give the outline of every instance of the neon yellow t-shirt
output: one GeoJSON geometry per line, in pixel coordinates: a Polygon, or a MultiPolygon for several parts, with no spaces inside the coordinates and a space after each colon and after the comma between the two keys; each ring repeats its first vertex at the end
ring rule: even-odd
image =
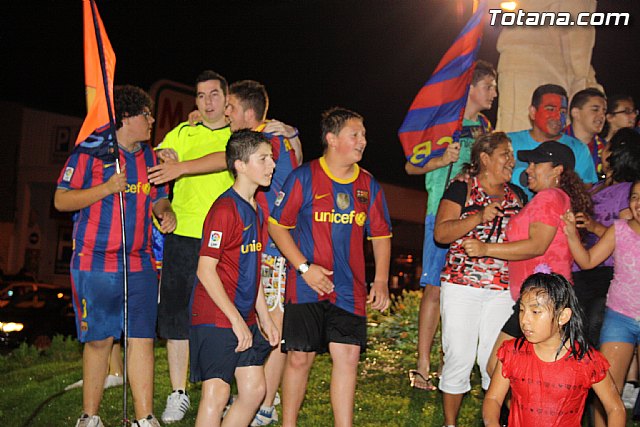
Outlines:
{"type": "MultiPolygon", "coordinates": [[[[211,206],[218,197],[234,183],[232,173],[226,171],[204,174],[183,176],[176,180],[173,191],[172,207],[177,219],[177,226],[173,234],[200,239],[205,218],[211,206]]],[[[194,127],[189,126],[188,122],[183,122],[167,134],[157,149],[165,149],[170,148],[176,151],[180,161],[193,160],[215,152],[224,152],[231,133],[229,126],[212,130],[201,124],[194,127]]]]}

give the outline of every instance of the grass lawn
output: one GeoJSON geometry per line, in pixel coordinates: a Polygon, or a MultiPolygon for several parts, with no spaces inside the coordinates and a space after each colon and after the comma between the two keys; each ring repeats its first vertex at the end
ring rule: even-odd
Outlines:
{"type": "MultiPolygon", "coordinates": [[[[420,293],[410,293],[396,303],[395,315],[374,315],[370,316],[369,349],[361,358],[355,408],[354,426],[442,426],[441,394],[410,389],[406,372],[415,366],[416,322],[420,293]]],[[[0,358],[4,373],[0,382],[0,427],[39,426],[45,427],[73,426],[81,411],[81,388],[63,392],[65,386],[81,378],[81,358],[80,345],[75,341],[55,338],[51,349],[41,355],[34,348],[22,347],[8,356],[0,358]]],[[[326,354],[318,357],[311,373],[308,390],[299,418],[299,426],[329,426],[333,424],[329,398],[330,360],[326,354]]],[[[477,370],[472,377],[474,387],[464,400],[459,421],[459,426],[482,426],[481,417],[482,395],[477,370]]],[[[155,411],[158,417],[161,413],[170,389],[165,347],[159,344],[156,349],[155,411]]],[[[122,425],[122,388],[106,389],[100,413],[106,427],[122,425]]],[[[194,385],[189,391],[193,407],[182,422],[170,424],[177,427],[194,425],[196,409],[200,394],[199,385],[194,385]]],[[[129,414],[133,414],[133,403],[129,394],[129,414]]],[[[627,426],[640,425],[628,421],[627,426]]],[[[431,365],[437,366],[437,356],[431,365]]]]}

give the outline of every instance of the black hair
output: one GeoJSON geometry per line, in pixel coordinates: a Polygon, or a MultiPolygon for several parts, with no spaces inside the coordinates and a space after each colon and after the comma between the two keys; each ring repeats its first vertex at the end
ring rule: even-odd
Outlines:
{"type": "MultiPolygon", "coordinates": [[[[543,297],[554,312],[554,321],[557,321],[562,311],[566,308],[571,309],[572,314],[568,322],[560,328],[561,338],[561,344],[556,354],[557,359],[563,347],[567,346],[570,355],[579,360],[589,353],[590,347],[585,331],[584,314],[572,286],[566,278],[559,274],[553,273],[534,273],[524,281],[517,304],[521,305],[523,296],[529,292],[534,292],[537,297],[543,297]]],[[[515,341],[518,348],[524,343],[524,337],[515,341]]]]}
{"type": "Polygon", "coordinates": [[[197,76],[195,83],[196,91],[197,93],[197,88],[198,84],[204,82],[212,80],[218,80],[224,95],[227,96],[229,86],[227,80],[223,76],[218,73],[211,70],[205,70],[197,76]]]}
{"type": "Polygon", "coordinates": [[[538,108],[542,99],[545,94],[555,94],[568,98],[566,90],[562,87],[558,85],[554,84],[547,84],[539,86],[535,89],[532,95],[531,105],[536,108],[538,108]]]}
{"type": "Polygon", "coordinates": [[[497,73],[495,69],[492,64],[486,61],[482,60],[478,60],[475,66],[472,77],[471,85],[475,85],[482,79],[487,76],[489,76],[496,80],[497,76],[497,73]]]}
{"type": "Polygon", "coordinates": [[[587,88],[580,91],[576,92],[573,96],[569,105],[569,112],[574,108],[582,108],[590,99],[594,97],[598,97],[606,100],[606,96],[603,92],[596,88],[587,88]]]}
{"type": "MultiPolygon", "coordinates": [[[[607,99],[607,114],[613,113],[617,110],[619,105],[621,101],[628,101],[635,105],[633,98],[627,94],[615,94],[608,98],[607,99]]],[[[606,119],[602,130],[599,135],[605,139],[608,135],[610,128],[609,120],[606,119]]]]}
{"type": "Polygon", "coordinates": [[[123,118],[136,116],[141,114],[145,111],[145,107],[152,111],[153,107],[153,102],[150,96],[142,89],[136,86],[130,85],[114,86],[114,103],[116,122],[116,130],[120,129],[123,125],[123,118]]]}
{"type": "Polygon", "coordinates": [[[323,151],[327,149],[328,143],[326,136],[329,132],[337,136],[347,121],[351,119],[356,119],[362,121],[364,120],[360,114],[342,107],[335,106],[327,110],[322,113],[321,123],[322,137],[321,135],[323,151]]]}
{"type": "Polygon", "coordinates": [[[229,89],[229,94],[237,97],[244,110],[250,109],[254,111],[256,120],[261,121],[265,121],[269,103],[269,98],[265,86],[256,81],[250,80],[243,80],[232,83],[229,89]]]}
{"type": "Polygon", "coordinates": [[[247,163],[251,155],[256,152],[256,151],[261,144],[268,144],[271,148],[271,143],[263,133],[250,130],[251,129],[242,129],[232,133],[226,147],[226,162],[227,168],[236,178],[237,174],[235,166],[235,161],[238,160],[247,163]]]}
{"type": "Polygon", "coordinates": [[[617,182],[631,182],[640,179],[640,135],[634,130],[630,128],[622,128],[615,133],[608,145],[611,154],[608,160],[612,175],[613,180],[617,182]]]}

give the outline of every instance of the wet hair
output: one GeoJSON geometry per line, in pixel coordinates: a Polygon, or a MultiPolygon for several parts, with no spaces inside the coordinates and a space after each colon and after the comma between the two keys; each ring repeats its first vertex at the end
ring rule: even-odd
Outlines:
{"type": "MultiPolygon", "coordinates": [[[[559,274],[553,273],[534,273],[525,280],[521,289],[521,295],[516,304],[520,305],[525,294],[533,292],[537,298],[542,298],[554,314],[553,321],[557,322],[562,311],[566,308],[571,309],[572,314],[568,322],[560,328],[561,339],[562,343],[556,354],[557,359],[562,348],[567,345],[570,355],[579,360],[589,353],[590,347],[585,331],[584,314],[572,286],[566,278],[559,274]]],[[[518,348],[524,343],[525,337],[515,340],[518,348]]]]}
{"type": "MultiPolygon", "coordinates": [[[[633,98],[627,94],[615,94],[607,99],[607,114],[611,114],[617,110],[621,101],[628,101],[635,105],[633,98]]],[[[602,130],[599,135],[605,139],[608,135],[610,128],[609,120],[606,119],[602,130]]]]}
{"type": "Polygon", "coordinates": [[[481,154],[484,153],[490,155],[497,149],[500,144],[511,141],[505,132],[492,132],[481,135],[477,138],[473,144],[471,149],[470,164],[465,165],[463,170],[471,176],[477,176],[480,172],[481,166],[481,154]]]}
{"type": "Polygon", "coordinates": [[[497,79],[497,73],[495,69],[492,64],[486,61],[482,60],[477,60],[472,77],[471,85],[475,85],[481,80],[485,77],[488,76],[492,77],[493,79],[497,79]]]}
{"type": "Polygon", "coordinates": [[[216,80],[220,82],[221,88],[225,97],[227,96],[229,87],[227,80],[221,75],[211,70],[205,70],[200,73],[197,77],[195,81],[196,93],[198,84],[204,82],[212,80],[216,80]]]}
{"type": "Polygon", "coordinates": [[[322,134],[321,138],[323,151],[327,150],[328,144],[326,137],[329,132],[337,136],[348,120],[353,119],[364,121],[363,117],[359,114],[355,112],[342,107],[335,106],[327,110],[322,113],[321,124],[321,128],[322,134]]]}
{"type": "Polygon", "coordinates": [[[235,161],[239,160],[245,163],[249,161],[250,156],[255,153],[261,144],[271,145],[270,141],[260,132],[253,131],[248,129],[242,129],[232,133],[226,147],[226,161],[227,169],[232,173],[234,177],[237,177],[237,171],[235,167],[235,161]]]}
{"type": "Polygon", "coordinates": [[[532,95],[531,105],[536,108],[538,108],[542,99],[545,94],[555,94],[568,98],[566,90],[562,87],[558,85],[554,84],[547,84],[539,86],[535,89],[532,95]]]}
{"type": "Polygon", "coordinates": [[[569,107],[569,113],[574,108],[581,109],[591,98],[596,97],[603,98],[606,102],[606,97],[604,93],[596,88],[587,88],[582,90],[575,93],[570,102],[569,107]]]}
{"type": "Polygon", "coordinates": [[[151,111],[153,108],[153,103],[151,97],[141,88],[131,85],[114,86],[114,103],[116,122],[116,130],[120,129],[123,125],[122,120],[127,117],[133,117],[141,114],[145,111],[145,107],[151,111]]]}
{"type": "Polygon", "coordinates": [[[254,111],[256,120],[261,121],[265,120],[269,104],[269,98],[265,86],[256,81],[250,80],[243,80],[232,83],[229,88],[229,94],[237,97],[244,110],[248,110],[250,109],[254,111]]]}
{"type": "Polygon", "coordinates": [[[640,179],[640,135],[634,130],[630,128],[622,128],[615,133],[608,145],[611,154],[608,160],[612,173],[613,180],[617,182],[632,182],[640,179]]]}

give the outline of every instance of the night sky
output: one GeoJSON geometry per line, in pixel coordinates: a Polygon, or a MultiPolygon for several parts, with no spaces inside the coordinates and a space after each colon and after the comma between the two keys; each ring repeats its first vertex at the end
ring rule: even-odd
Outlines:
{"type": "MultiPolygon", "coordinates": [[[[222,74],[231,82],[241,79],[255,79],[266,85],[271,101],[269,116],[299,127],[306,160],[320,155],[319,120],[321,111],[333,105],[340,105],[356,110],[365,116],[369,145],[361,164],[382,181],[422,188],[422,178],[405,176],[404,159],[396,133],[417,90],[427,79],[470,15],[472,0],[326,0],[196,1],[98,0],[97,4],[117,57],[116,84],[134,84],[148,90],[152,83],[163,78],[191,85],[199,72],[210,68],[222,74]]],[[[80,0],[2,1],[0,20],[0,100],[19,102],[28,107],[81,116],[85,113],[82,34],[82,5],[80,0]]],[[[608,93],[627,92],[640,101],[640,2],[631,0],[601,0],[597,10],[631,12],[632,26],[599,28],[592,61],[599,79],[608,93]]],[[[497,64],[495,44],[499,29],[486,27],[480,57],[497,64]]]]}

